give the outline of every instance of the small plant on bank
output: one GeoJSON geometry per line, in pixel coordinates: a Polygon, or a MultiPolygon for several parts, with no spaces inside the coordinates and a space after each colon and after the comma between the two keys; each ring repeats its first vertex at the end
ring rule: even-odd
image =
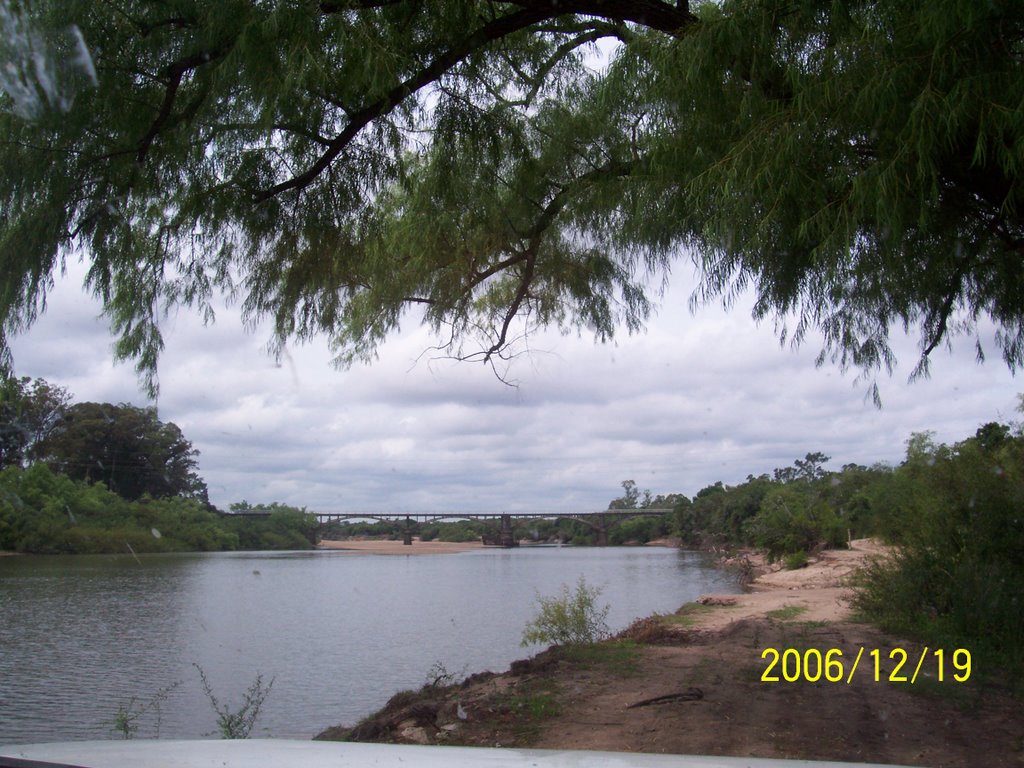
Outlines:
{"type": "Polygon", "coordinates": [[[244,695],[244,702],[237,711],[232,711],[229,706],[220,704],[213,691],[203,669],[197,664],[193,664],[198,671],[204,691],[217,715],[218,729],[223,739],[244,739],[249,737],[255,725],[262,707],[274,684],[274,678],[264,687],[262,677],[259,673],[244,695]]]}
{"type": "Polygon", "coordinates": [[[582,645],[596,642],[608,636],[609,630],[605,620],[609,610],[608,606],[598,607],[597,602],[602,590],[597,587],[590,587],[581,575],[573,592],[564,584],[560,595],[550,597],[537,596],[538,615],[525,626],[521,644],[525,646],[536,644],[552,644],[566,646],[582,645]]]}
{"type": "Polygon", "coordinates": [[[808,564],[808,557],[806,552],[801,550],[796,552],[785,555],[783,559],[783,565],[786,570],[794,570],[806,567],[808,564]]]}
{"type": "Polygon", "coordinates": [[[467,667],[464,667],[461,673],[450,672],[442,661],[438,660],[429,668],[424,685],[429,688],[445,688],[457,684],[461,678],[465,677],[467,667]]]}
{"type": "Polygon", "coordinates": [[[128,702],[119,704],[118,709],[113,719],[112,728],[125,739],[133,739],[139,729],[139,721],[146,715],[152,712],[155,718],[155,730],[154,737],[159,738],[160,733],[161,717],[160,704],[165,701],[171,692],[180,685],[181,680],[159,690],[146,702],[138,703],[135,697],[131,697],[128,702]]]}
{"type": "Polygon", "coordinates": [[[789,621],[804,613],[808,610],[806,606],[787,605],[778,609],[766,612],[767,617],[780,621],[789,621]]]}

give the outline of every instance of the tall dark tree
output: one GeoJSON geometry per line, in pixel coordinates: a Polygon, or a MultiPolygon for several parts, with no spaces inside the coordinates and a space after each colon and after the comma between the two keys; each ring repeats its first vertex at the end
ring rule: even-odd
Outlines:
{"type": "Polygon", "coordinates": [[[175,424],[160,422],[155,408],[140,408],[127,404],[116,405],[87,402],[69,406],[62,422],[40,446],[40,455],[52,468],[74,479],[104,483],[112,491],[131,501],[147,494],[153,497],[184,496],[207,502],[207,488],[197,473],[197,452],[175,424]]]}
{"type": "Polygon", "coordinates": [[[271,319],[277,343],[324,333],[335,344],[340,365],[368,358],[407,312],[434,329],[452,355],[494,362],[534,325],[586,328],[605,339],[621,325],[638,330],[651,310],[650,288],[685,254],[693,255],[702,276],[696,303],[753,291],[757,318],[776,317],[783,338],[799,342],[815,329],[825,338],[821,357],[870,370],[892,364],[889,329],[908,327],[920,336],[919,373],[934,350],[959,333],[975,338],[989,320],[1004,361],[1013,369],[1024,361],[1024,5],[1017,0],[730,0],[699,2],[576,0],[338,0],[95,2],[91,0],[39,0],[17,20],[27,42],[10,44],[0,100],[0,319],[5,333],[23,330],[40,311],[49,280],[69,253],[81,254],[90,266],[85,286],[102,300],[118,338],[116,354],[136,361],[151,383],[161,345],[162,314],[181,303],[208,314],[217,289],[240,295],[247,320],[271,319]],[[598,40],[617,47],[605,69],[587,65],[598,40]]]}
{"type": "Polygon", "coordinates": [[[71,397],[65,388],[52,385],[40,378],[34,379],[9,377],[0,382],[0,468],[11,466],[23,466],[36,458],[39,447],[53,429],[60,425],[71,397]]]}

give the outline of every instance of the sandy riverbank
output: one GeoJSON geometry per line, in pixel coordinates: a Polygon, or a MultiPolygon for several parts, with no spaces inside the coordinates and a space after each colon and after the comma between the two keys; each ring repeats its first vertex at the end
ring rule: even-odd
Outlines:
{"type": "Polygon", "coordinates": [[[784,570],[780,564],[769,565],[762,555],[749,553],[739,556],[749,561],[757,576],[749,585],[750,592],[740,595],[707,595],[701,599],[708,603],[728,602],[727,610],[704,612],[694,621],[702,630],[719,630],[738,620],[765,617],[784,608],[799,609],[801,621],[835,622],[848,620],[851,615],[849,600],[851,590],[847,583],[848,577],[865,563],[868,558],[884,556],[888,549],[874,539],[860,539],[851,541],[849,549],[824,550],[805,567],[793,570],[784,570]]]}
{"type": "Polygon", "coordinates": [[[1020,768],[1024,763],[1024,740],[1020,726],[1021,701],[976,675],[968,683],[938,682],[933,670],[924,670],[916,686],[887,680],[894,664],[883,662],[881,680],[875,680],[868,662],[848,682],[799,679],[791,683],[765,681],[765,648],[827,651],[839,648],[847,670],[860,649],[880,649],[885,660],[891,649],[902,648],[914,659],[921,646],[852,620],[845,578],[870,557],[885,555],[876,542],[860,540],[850,550],[824,551],[804,569],[783,572],[751,557],[754,568],[765,568],[745,595],[706,595],[706,605],[687,605],[676,615],[643,620],[631,628],[635,645],[602,644],[583,656],[555,648],[513,665],[509,673],[473,675],[465,684],[397,696],[389,706],[352,730],[332,727],[318,737],[405,743],[438,743],[561,749],[796,758],[961,768],[983,765],[998,768],[1020,768]]]}
{"type": "Polygon", "coordinates": [[[383,555],[411,555],[452,554],[484,548],[480,541],[466,542],[422,541],[414,537],[412,545],[406,545],[401,541],[367,539],[329,540],[322,540],[318,546],[322,549],[348,551],[356,553],[383,555]]]}

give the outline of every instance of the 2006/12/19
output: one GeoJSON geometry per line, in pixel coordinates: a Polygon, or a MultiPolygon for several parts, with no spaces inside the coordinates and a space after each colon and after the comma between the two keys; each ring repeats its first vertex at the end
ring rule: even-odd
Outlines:
{"type": "MultiPolygon", "coordinates": [[[[760,656],[769,662],[761,677],[762,682],[816,682],[822,679],[835,683],[851,683],[865,650],[861,647],[847,673],[843,651],[836,648],[823,651],[813,648],[802,651],[792,648],[781,650],[769,647],[764,650],[760,656]]],[[[972,659],[970,650],[957,648],[949,655],[943,648],[930,651],[927,646],[909,667],[910,654],[898,646],[887,653],[887,658],[896,665],[887,673],[882,668],[883,651],[874,648],[868,652],[873,661],[873,682],[909,683],[914,684],[927,661],[929,669],[934,661],[938,682],[945,682],[947,660],[953,668],[952,679],[962,683],[969,679],[972,669],[972,659]],[[912,675],[907,676],[912,667],[912,675]]]]}

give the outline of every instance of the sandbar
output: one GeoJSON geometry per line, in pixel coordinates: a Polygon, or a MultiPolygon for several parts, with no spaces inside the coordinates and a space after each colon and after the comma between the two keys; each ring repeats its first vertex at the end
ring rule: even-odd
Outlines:
{"type": "Polygon", "coordinates": [[[425,555],[452,554],[481,549],[485,546],[480,541],[460,542],[432,541],[422,541],[417,538],[413,538],[413,544],[407,545],[399,540],[361,539],[331,540],[322,540],[319,544],[319,549],[340,550],[366,554],[387,555],[425,555]]]}

